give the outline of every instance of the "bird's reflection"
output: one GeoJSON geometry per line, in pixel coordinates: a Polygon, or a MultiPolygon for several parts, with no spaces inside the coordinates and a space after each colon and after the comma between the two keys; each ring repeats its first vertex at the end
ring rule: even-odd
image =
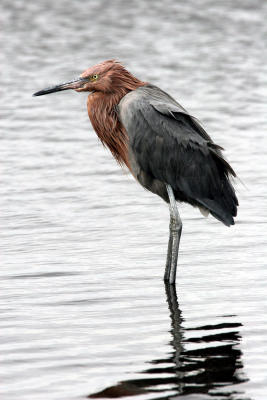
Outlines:
{"type": "Polygon", "coordinates": [[[212,398],[232,399],[240,399],[241,391],[234,389],[235,385],[246,381],[242,371],[243,367],[241,357],[241,352],[238,346],[240,340],[239,327],[243,324],[231,322],[209,325],[204,325],[186,329],[182,327],[182,318],[177,299],[175,287],[165,284],[168,305],[170,310],[171,322],[172,345],[173,351],[164,358],[150,361],[153,366],[141,373],[148,376],[141,379],[133,379],[122,381],[116,385],[107,388],[100,392],[89,395],[88,398],[118,398],[143,394],[151,394],[153,399],[162,399],[191,394],[205,394],[212,398]],[[185,336],[191,337],[185,340],[185,336]],[[186,335],[189,330],[190,334],[186,335]]]}

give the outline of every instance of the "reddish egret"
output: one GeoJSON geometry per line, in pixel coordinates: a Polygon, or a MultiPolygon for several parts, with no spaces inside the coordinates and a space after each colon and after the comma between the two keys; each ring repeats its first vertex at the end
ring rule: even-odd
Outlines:
{"type": "Polygon", "coordinates": [[[238,201],[233,186],[229,180],[230,176],[237,176],[222,154],[223,148],[213,142],[211,138],[195,119],[178,103],[169,95],[154,85],[141,81],[130,73],[118,62],[114,60],[107,60],[84,71],[78,79],[36,92],[35,96],[71,89],[81,92],[89,92],[87,103],[88,113],[91,123],[102,143],[109,148],[112,154],[121,166],[125,164],[133,175],[143,187],[158,195],[169,204],[170,214],[170,231],[166,266],[164,280],[172,284],[175,282],[179,246],[182,229],[182,224],[177,207],[176,201],[185,202],[199,208],[202,214],[206,215],[210,214],[227,226],[233,225],[237,210],[238,201]]]}

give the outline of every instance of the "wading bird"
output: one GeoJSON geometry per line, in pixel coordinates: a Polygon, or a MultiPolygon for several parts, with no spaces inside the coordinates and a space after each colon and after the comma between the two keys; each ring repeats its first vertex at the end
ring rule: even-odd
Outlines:
{"type": "Polygon", "coordinates": [[[129,72],[118,62],[114,60],[107,60],[84,71],[78,79],[36,92],[33,96],[39,96],[55,92],[71,89],[81,92],[90,92],[87,101],[88,114],[94,129],[103,144],[108,147],[119,164],[126,165],[132,174],[143,187],[158,195],[169,204],[170,214],[170,231],[166,266],[164,280],[172,284],[175,282],[179,246],[182,229],[182,224],[178,211],[176,201],[185,202],[199,208],[203,215],[210,214],[227,226],[233,225],[237,210],[238,201],[229,178],[237,175],[223,157],[220,146],[214,143],[210,137],[197,121],[178,103],[169,95],[154,85],[139,80],[129,72]]]}

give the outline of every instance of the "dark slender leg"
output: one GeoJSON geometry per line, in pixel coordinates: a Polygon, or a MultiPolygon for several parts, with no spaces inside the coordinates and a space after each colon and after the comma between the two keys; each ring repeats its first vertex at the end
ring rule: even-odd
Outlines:
{"type": "Polygon", "coordinates": [[[175,284],[178,255],[180,239],[182,230],[182,222],[178,210],[176,202],[173,191],[170,185],[166,184],[166,187],[168,194],[170,202],[169,201],[170,217],[170,232],[168,248],[166,267],[164,276],[164,280],[171,284],[175,284]]]}
{"type": "Polygon", "coordinates": [[[165,270],[164,279],[165,282],[169,282],[170,276],[171,267],[172,251],[172,247],[173,237],[171,229],[170,228],[169,237],[168,248],[167,255],[166,266],[165,270]]]}

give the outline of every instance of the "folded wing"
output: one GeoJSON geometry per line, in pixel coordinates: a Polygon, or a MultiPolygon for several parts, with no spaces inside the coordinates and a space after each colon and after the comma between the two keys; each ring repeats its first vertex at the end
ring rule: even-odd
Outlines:
{"type": "Polygon", "coordinates": [[[236,216],[238,202],[232,185],[228,176],[235,176],[234,171],[224,158],[221,152],[222,148],[214,143],[210,137],[195,119],[187,113],[185,109],[181,106],[170,96],[155,86],[147,85],[127,94],[121,101],[119,105],[119,117],[129,136],[129,145],[141,169],[159,181],[170,184],[174,190],[177,200],[185,201],[191,204],[208,209],[213,216],[228,226],[235,223],[232,217],[236,216]]]}

